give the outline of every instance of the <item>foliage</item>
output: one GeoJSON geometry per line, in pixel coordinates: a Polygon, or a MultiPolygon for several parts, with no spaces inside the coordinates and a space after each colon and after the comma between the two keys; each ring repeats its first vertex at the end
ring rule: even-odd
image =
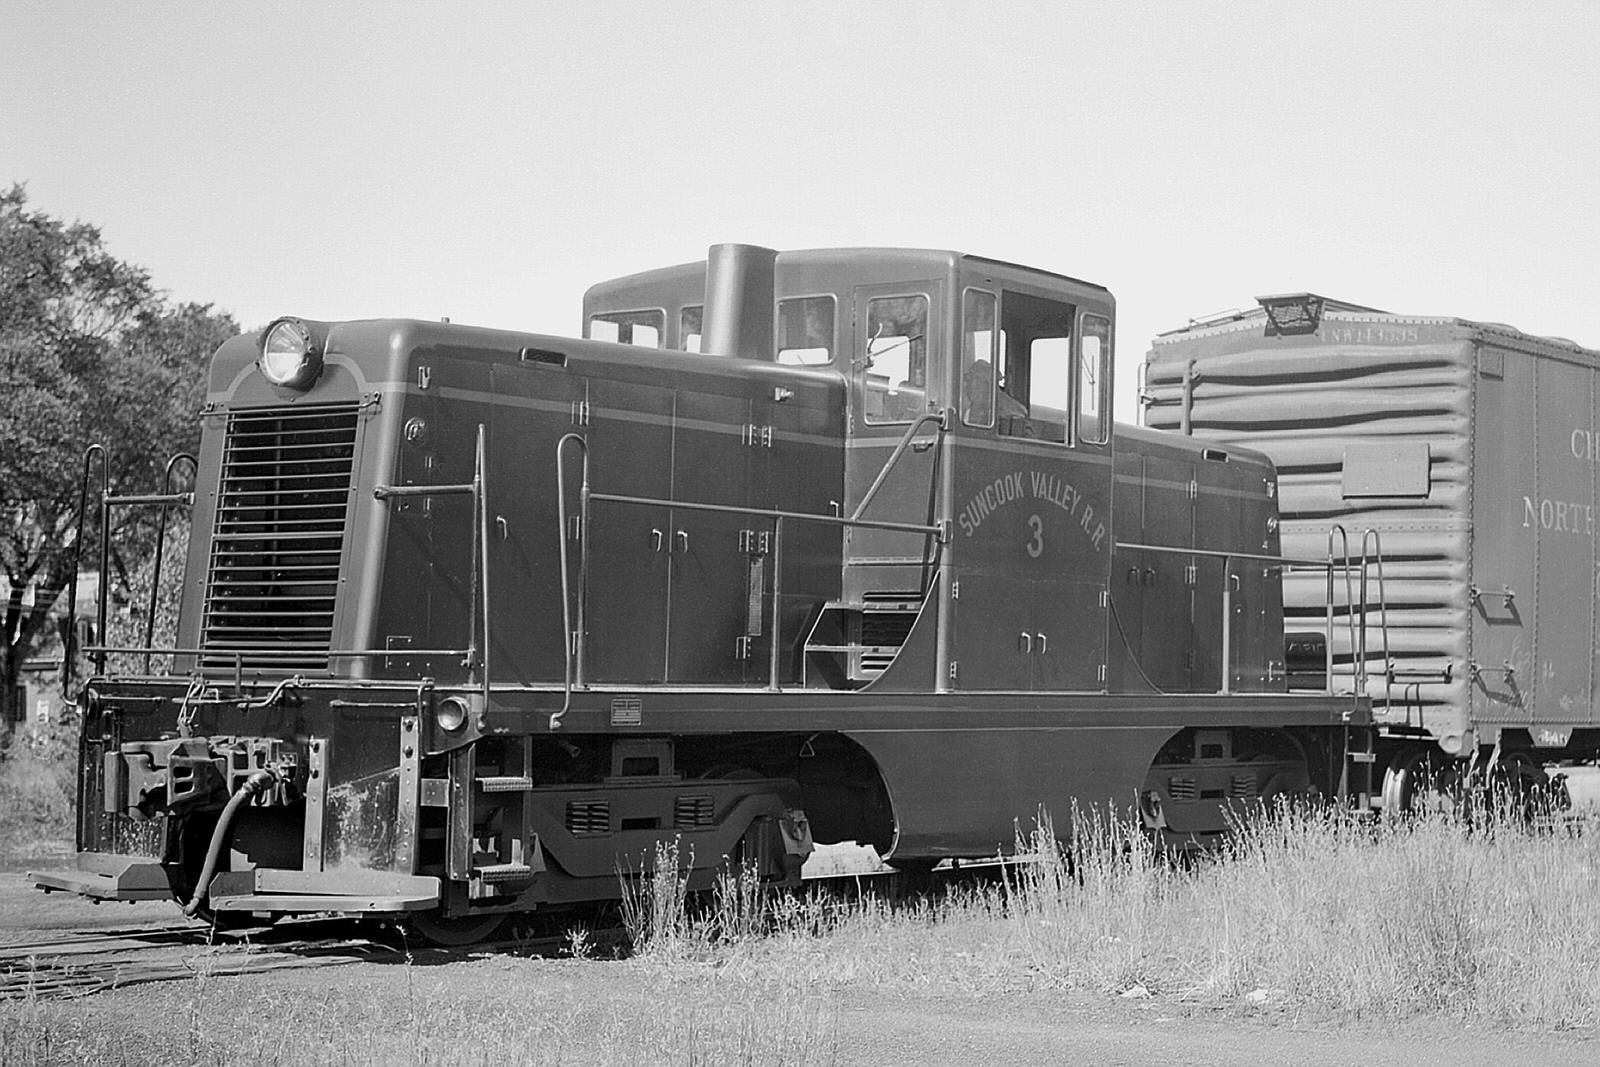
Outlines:
{"type": "Polygon", "coordinates": [[[13,870],[42,859],[57,859],[70,854],[74,836],[73,827],[77,768],[76,722],[68,720],[45,725],[19,726],[13,731],[0,731],[0,810],[7,814],[0,822],[0,870],[13,870]]]}
{"type": "MultiPolygon", "coordinates": [[[[104,444],[111,493],[151,493],[160,487],[167,456],[196,447],[199,432],[194,415],[204,395],[203,363],[221,341],[239,331],[230,315],[198,303],[172,304],[153,286],[146,271],[109,254],[96,227],[79,222],[69,224],[29,208],[23,187],[0,193],[0,396],[0,439],[7,443],[0,455],[0,571],[6,582],[0,626],[0,713],[12,714],[9,702],[22,662],[49,641],[51,612],[74,569],[83,451],[92,441],[104,444]]],[[[111,581],[122,581],[150,550],[156,521],[152,509],[125,508],[113,515],[111,581]]],[[[85,552],[93,552],[98,531],[85,531],[85,552]]]]}

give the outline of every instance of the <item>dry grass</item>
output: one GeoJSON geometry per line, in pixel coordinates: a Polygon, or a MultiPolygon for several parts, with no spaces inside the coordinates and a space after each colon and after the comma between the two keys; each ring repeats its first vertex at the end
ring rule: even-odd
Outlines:
{"type": "Polygon", "coordinates": [[[0,733],[0,825],[0,869],[14,869],[39,860],[58,859],[71,854],[74,820],[76,756],[76,726],[18,726],[8,734],[0,733]]]}
{"type": "MultiPolygon", "coordinates": [[[[1077,817],[1071,851],[1061,851],[1047,816],[1016,847],[1036,860],[1010,866],[1001,882],[906,906],[824,890],[773,898],[744,889],[735,926],[718,909],[658,908],[636,946],[639,959],[669,972],[687,960],[713,960],[728,975],[780,974],[807,988],[844,990],[854,986],[930,986],[963,993],[1052,988],[1360,1018],[1460,1018],[1495,1025],[1590,1030],[1600,1026],[1600,833],[1590,824],[1530,827],[1517,820],[1446,817],[1372,824],[1337,811],[1285,809],[1244,825],[1224,854],[1178,865],[1149,848],[1138,828],[1105,818],[1077,817]]],[[[656,867],[657,903],[683,900],[669,854],[656,867]]]]}
{"type": "MultiPolygon", "coordinates": [[[[851,998],[869,993],[991,995],[1058,990],[1335,1020],[1461,1020],[1477,1026],[1593,1031],[1600,1021],[1600,831],[1591,824],[1530,827],[1516,820],[1437,816],[1411,822],[1363,822],[1337,811],[1293,809],[1249,822],[1220,855],[1181,865],[1153,852],[1136,826],[1088,815],[1074,819],[1071,850],[1062,851],[1046,816],[1016,844],[1033,861],[1009,865],[1003,877],[906,904],[836,886],[773,894],[747,869],[726,871],[710,895],[686,893],[687,854],[666,843],[624,879],[631,958],[599,962],[490,958],[438,968],[403,963],[403,990],[394,972],[364,981],[319,983],[316,997],[290,996],[256,980],[207,978],[201,963],[189,989],[128,989],[69,1004],[30,1001],[0,1006],[0,1063],[410,1064],[469,1063],[831,1063],[840,1060],[839,1013],[851,998]]],[[[570,945],[581,957],[587,941],[579,930],[570,945]]]]}

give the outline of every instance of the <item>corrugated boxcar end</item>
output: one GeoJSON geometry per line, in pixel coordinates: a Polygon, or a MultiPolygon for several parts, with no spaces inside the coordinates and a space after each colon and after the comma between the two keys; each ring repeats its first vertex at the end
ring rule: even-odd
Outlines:
{"type": "MultiPolygon", "coordinates": [[[[1537,766],[1600,757],[1600,695],[1596,686],[1596,602],[1600,595],[1600,555],[1596,535],[1600,353],[1564,339],[1539,337],[1505,325],[1470,320],[1325,310],[1315,332],[1272,336],[1267,312],[1256,310],[1185,326],[1156,338],[1146,359],[1144,400],[1146,425],[1258,448],[1278,464],[1285,554],[1315,557],[1329,554],[1331,527],[1342,526],[1357,557],[1369,529],[1382,549],[1382,605],[1377,604],[1379,567],[1368,567],[1376,638],[1363,649],[1344,626],[1326,635],[1344,672],[1366,659],[1387,771],[1385,803],[1406,805],[1450,774],[1542,784],[1550,777],[1537,766]]],[[[1327,630],[1311,613],[1322,592],[1310,575],[1287,575],[1283,590],[1291,628],[1327,630]]]]}

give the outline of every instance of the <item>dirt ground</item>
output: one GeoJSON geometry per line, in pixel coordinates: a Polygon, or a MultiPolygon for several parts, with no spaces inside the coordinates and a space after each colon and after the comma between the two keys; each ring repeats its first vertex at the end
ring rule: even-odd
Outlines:
{"type": "MultiPolygon", "coordinates": [[[[1276,1063],[1449,1065],[1522,1063],[1585,1064],[1600,1062],[1600,1039],[1596,1035],[1497,1030],[1453,1022],[1381,1024],[1264,1009],[1207,1009],[1165,1000],[1044,992],[968,995],[943,990],[862,985],[799,994],[811,1002],[805,1017],[830,1030],[823,1057],[845,1063],[1134,1064],[1173,1062],[1196,1064],[1276,1063]]],[[[495,1005],[500,1017],[551,1012],[618,1032],[615,1023],[655,1012],[670,1014],[683,1003],[728,1001],[716,967],[687,963],[676,973],[642,961],[588,961],[489,955],[437,965],[410,965],[392,955],[333,967],[208,978],[201,998],[193,981],[157,982],[81,998],[66,1007],[74,1024],[131,1033],[133,1050],[181,1042],[179,1020],[245,1052],[262,1046],[263,1005],[304,1028],[310,1004],[356,1031],[369,1027],[372,1036],[352,1038],[374,1063],[408,1055],[404,1025],[384,1016],[393,1004],[411,1004],[413,1025],[417,1011],[447,1014],[464,1004],[495,1005]],[[230,1027],[258,1026],[247,1038],[229,1038],[230,1027]]],[[[0,946],[72,933],[170,926],[180,919],[174,904],[101,905],[27,889],[20,873],[0,873],[0,946]]],[[[539,1062],[645,1062],[624,1044],[590,1045],[566,1032],[539,1062]]],[[[427,1062],[504,1060],[503,1046],[490,1055],[475,1051],[475,1030],[469,1026],[441,1053],[436,1029],[427,1062]]],[[[759,1016],[778,1006],[757,991],[748,1008],[759,1016]]],[[[205,947],[191,944],[163,950],[198,958],[205,947]]],[[[16,999],[0,1002],[0,1019],[21,1009],[16,999]]]]}

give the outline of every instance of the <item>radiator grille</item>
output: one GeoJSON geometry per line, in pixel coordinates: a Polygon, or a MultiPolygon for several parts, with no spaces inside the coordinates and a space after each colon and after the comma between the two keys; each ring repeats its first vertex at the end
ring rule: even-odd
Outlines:
{"type": "Polygon", "coordinates": [[[354,464],[358,406],[341,404],[298,409],[230,413],[221,472],[216,522],[212,539],[202,638],[203,667],[233,668],[237,654],[244,667],[282,672],[326,669],[354,464]]]}

